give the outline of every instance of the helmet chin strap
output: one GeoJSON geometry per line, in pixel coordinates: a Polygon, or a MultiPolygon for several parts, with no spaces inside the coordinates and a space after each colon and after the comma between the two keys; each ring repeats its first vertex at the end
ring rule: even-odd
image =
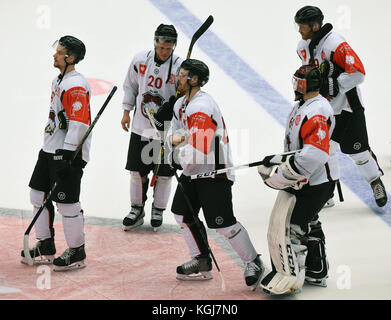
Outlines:
{"type": "Polygon", "coordinates": [[[64,60],[66,64],[64,70],[62,74],[61,73],[59,77],[60,79],[60,80],[58,84],[59,85],[62,81],[66,73],[67,69],[70,64],[67,61],[67,57],[68,59],[69,55],[66,55],[66,58],[64,60]]]}

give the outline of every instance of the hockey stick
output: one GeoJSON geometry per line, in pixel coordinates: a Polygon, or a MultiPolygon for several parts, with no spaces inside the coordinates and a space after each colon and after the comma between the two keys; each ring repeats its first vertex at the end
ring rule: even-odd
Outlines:
{"type": "MultiPolygon", "coordinates": [[[[53,191],[57,188],[57,182],[54,183],[46,198],[35,215],[33,219],[24,234],[24,255],[28,265],[33,265],[33,260],[30,254],[29,243],[29,235],[32,228],[45,207],[47,203],[50,199],[53,191]]],[[[118,87],[114,86],[106,100],[93,121],[84,135],[76,149],[73,153],[71,158],[69,161],[70,165],[73,162],[77,155],[80,151],[85,141],[88,137],[93,128],[108,104],[115,92],[116,92],[117,88],[118,87]]]]}
{"type": "MultiPolygon", "coordinates": [[[[224,168],[203,173],[199,174],[195,174],[190,176],[191,179],[204,178],[212,176],[212,175],[224,173],[232,170],[236,170],[251,167],[257,166],[265,164],[265,161],[261,160],[263,161],[259,161],[241,165],[236,166],[227,168],[224,168]]],[[[294,154],[302,150],[293,150],[295,151],[291,151],[284,153],[278,154],[282,156],[294,154]]]]}
{"type": "MultiPolygon", "coordinates": [[[[189,59],[191,55],[193,47],[196,42],[208,29],[212,23],[213,23],[214,19],[212,15],[210,15],[194,34],[191,40],[186,58],[187,59],[189,59]]],[[[154,171],[151,181],[150,185],[151,187],[155,185],[157,175],[160,167],[163,150],[164,142],[166,137],[167,131],[166,132],[163,139],[161,148],[159,154],[159,159],[154,171]]],[[[176,94],[176,98],[181,93],[177,91],[176,94]]]]}

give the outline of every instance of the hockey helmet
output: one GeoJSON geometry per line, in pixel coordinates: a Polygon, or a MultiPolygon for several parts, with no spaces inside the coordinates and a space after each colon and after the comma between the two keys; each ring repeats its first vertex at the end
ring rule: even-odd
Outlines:
{"type": "Polygon", "coordinates": [[[73,55],[75,58],[74,64],[76,64],[80,61],[83,60],[86,52],[86,48],[83,42],[75,37],[68,35],[62,37],[53,44],[53,47],[57,47],[57,45],[61,45],[67,49],[67,55],[69,56],[73,55]]]}
{"type": "Polygon", "coordinates": [[[160,24],[157,28],[154,35],[155,45],[156,45],[158,41],[170,42],[174,43],[175,46],[177,42],[177,35],[178,37],[175,27],[171,25],[160,24]]]}
{"type": "Polygon", "coordinates": [[[312,27],[314,23],[319,23],[320,28],[321,27],[323,22],[324,16],[322,12],[318,7],[314,6],[305,6],[300,9],[297,12],[295,16],[295,22],[298,24],[307,24],[311,27],[312,27]]]}
{"type": "Polygon", "coordinates": [[[314,65],[303,65],[296,71],[292,78],[293,88],[297,96],[298,95],[303,95],[308,92],[315,91],[319,91],[321,84],[321,74],[319,69],[314,65]]]}
{"type": "Polygon", "coordinates": [[[199,60],[195,59],[187,59],[182,62],[182,63],[179,69],[183,69],[189,71],[188,79],[190,79],[195,75],[199,76],[198,77],[198,85],[201,87],[205,85],[208,82],[209,78],[209,69],[207,65],[203,62],[199,60]]]}

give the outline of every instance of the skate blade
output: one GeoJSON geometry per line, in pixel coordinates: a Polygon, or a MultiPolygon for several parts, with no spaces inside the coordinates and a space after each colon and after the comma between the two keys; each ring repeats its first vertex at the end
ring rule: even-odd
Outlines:
{"type": "Polygon", "coordinates": [[[128,226],[123,225],[122,227],[123,231],[127,231],[137,228],[139,226],[140,226],[144,223],[144,219],[142,219],[138,221],[135,224],[128,226]]]}
{"type": "MultiPolygon", "coordinates": [[[[33,258],[33,265],[37,265],[52,264],[54,259],[54,255],[48,255],[38,258],[33,258]]],[[[22,257],[21,262],[21,263],[29,265],[28,264],[28,259],[27,261],[26,257],[22,257]]]]}
{"type": "Polygon", "coordinates": [[[327,287],[327,280],[325,279],[318,280],[314,279],[305,279],[305,283],[311,285],[322,287],[327,287]]]}
{"type": "Polygon", "coordinates": [[[335,202],[333,201],[330,201],[326,202],[326,204],[322,207],[325,208],[330,208],[334,206],[335,206],[335,202]]]}
{"type": "Polygon", "coordinates": [[[254,291],[256,291],[264,277],[265,273],[265,267],[263,267],[259,277],[257,281],[254,285],[251,286],[251,290],[254,291]]]}
{"type": "Polygon", "coordinates": [[[195,274],[188,275],[180,274],[177,273],[176,279],[186,281],[203,281],[213,279],[213,276],[211,272],[209,271],[205,271],[207,272],[202,272],[195,274]]]}
{"type": "Polygon", "coordinates": [[[53,270],[53,271],[60,272],[72,270],[81,269],[86,267],[84,260],[73,263],[67,266],[58,266],[54,265],[53,270]]]}

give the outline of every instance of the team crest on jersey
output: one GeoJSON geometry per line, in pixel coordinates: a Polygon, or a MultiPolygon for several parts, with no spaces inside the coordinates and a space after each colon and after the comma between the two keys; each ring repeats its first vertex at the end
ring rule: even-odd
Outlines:
{"type": "Polygon", "coordinates": [[[145,75],[147,67],[145,64],[140,64],[139,67],[140,75],[143,76],[145,75]]]}
{"type": "Polygon", "coordinates": [[[154,74],[157,74],[155,75],[159,74],[159,69],[157,68],[154,69],[154,74]]]}

